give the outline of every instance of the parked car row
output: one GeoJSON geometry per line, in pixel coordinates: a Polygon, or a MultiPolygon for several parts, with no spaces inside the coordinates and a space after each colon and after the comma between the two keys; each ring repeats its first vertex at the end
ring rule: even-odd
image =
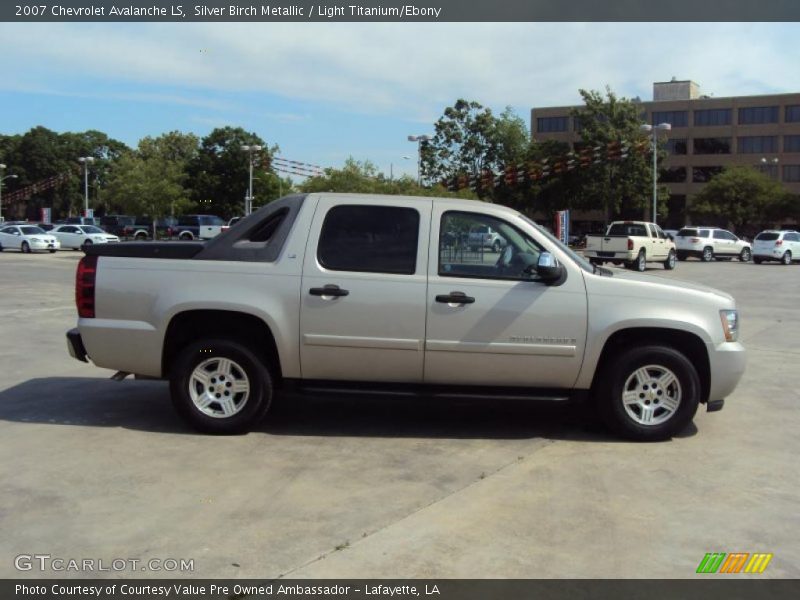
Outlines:
{"type": "Polygon", "coordinates": [[[11,224],[0,228],[0,250],[9,249],[15,249],[25,253],[42,250],[53,253],[60,249],[81,249],[94,244],[100,244],[120,241],[119,237],[112,235],[93,225],[61,225],[53,227],[49,232],[42,227],[34,224],[11,224]]]}
{"type": "Polygon", "coordinates": [[[752,256],[752,250],[750,242],[742,239],[729,231],[714,227],[683,227],[675,237],[678,260],[685,260],[693,256],[705,262],[735,258],[745,262],[749,261],[752,256]]]}

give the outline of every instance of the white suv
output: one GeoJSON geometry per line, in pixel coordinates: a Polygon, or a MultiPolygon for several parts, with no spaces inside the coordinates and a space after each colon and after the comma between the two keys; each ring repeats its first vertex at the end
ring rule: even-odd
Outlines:
{"type": "Polygon", "coordinates": [[[692,255],[706,262],[716,258],[717,260],[728,259],[735,257],[744,262],[749,261],[752,255],[752,249],[750,243],[739,238],[729,231],[713,227],[685,227],[680,230],[675,237],[677,256],[679,260],[685,260],[692,255]]]}
{"type": "Polygon", "coordinates": [[[768,230],[760,233],[755,237],[753,248],[753,260],[757,265],[764,261],[779,261],[787,266],[793,261],[800,261],[800,233],[793,230],[768,230]]]}

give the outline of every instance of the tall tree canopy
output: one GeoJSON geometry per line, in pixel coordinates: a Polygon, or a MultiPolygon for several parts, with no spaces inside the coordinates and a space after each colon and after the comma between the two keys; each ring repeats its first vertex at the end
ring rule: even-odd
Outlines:
{"type": "Polygon", "coordinates": [[[750,167],[732,167],[713,177],[692,200],[691,210],[693,215],[702,216],[724,216],[731,224],[735,230],[740,230],[749,224],[762,224],[771,218],[777,220],[790,215],[785,213],[790,212],[793,204],[784,187],[778,182],[750,167]]]}
{"type": "Polygon", "coordinates": [[[277,197],[279,184],[276,177],[268,175],[266,166],[270,157],[278,151],[278,145],[270,147],[255,132],[248,132],[239,127],[224,127],[215,129],[201,140],[199,151],[188,166],[189,182],[192,199],[202,211],[226,217],[243,214],[245,197],[248,191],[249,179],[248,152],[242,150],[242,145],[259,145],[264,149],[254,155],[254,208],[266,204],[277,197]]]}
{"type": "MultiPolygon", "coordinates": [[[[626,158],[618,161],[606,161],[580,171],[578,185],[574,187],[576,207],[588,209],[601,207],[605,212],[607,219],[623,210],[639,212],[647,206],[652,199],[652,170],[651,155],[630,152],[626,158]]],[[[642,140],[647,134],[642,132],[640,128],[643,122],[642,109],[638,104],[630,100],[618,97],[607,87],[605,95],[598,91],[578,90],[585,105],[573,111],[573,116],[579,124],[582,143],[585,147],[605,147],[612,142],[623,142],[629,145],[642,140]]],[[[666,200],[666,188],[659,191],[659,196],[666,200]]],[[[659,202],[662,208],[666,208],[666,202],[659,202]]]]}
{"type": "Polygon", "coordinates": [[[529,136],[524,121],[513,113],[510,106],[498,117],[478,102],[458,99],[453,106],[445,108],[443,116],[434,124],[435,134],[431,140],[422,144],[422,174],[425,181],[432,183],[464,176],[479,177],[484,170],[499,171],[504,165],[521,160],[527,151],[529,136]]]}

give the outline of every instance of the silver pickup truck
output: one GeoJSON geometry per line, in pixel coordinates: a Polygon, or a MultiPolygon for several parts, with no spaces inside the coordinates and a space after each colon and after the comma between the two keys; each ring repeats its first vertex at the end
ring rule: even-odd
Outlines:
{"type": "Polygon", "coordinates": [[[77,328],[66,333],[71,356],[128,375],[168,379],[175,408],[197,429],[215,434],[250,430],[266,414],[276,391],[298,389],[316,393],[351,391],[416,395],[584,401],[597,408],[611,429],[630,439],[651,440],[668,438],[688,426],[701,402],[711,411],[722,408],[724,398],[734,390],[745,368],[745,350],[738,340],[739,319],[732,296],[700,285],[611,271],[588,263],[522,214],[497,205],[462,200],[321,193],[286,197],[257,211],[208,243],[131,243],[88,247],[76,271],[77,328]],[[456,240],[480,225],[490,227],[507,241],[501,253],[471,252],[456,240]]]}

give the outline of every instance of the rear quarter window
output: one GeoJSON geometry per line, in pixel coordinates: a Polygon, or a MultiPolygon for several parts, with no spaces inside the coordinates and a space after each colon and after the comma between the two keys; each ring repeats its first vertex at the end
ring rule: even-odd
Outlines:
{"type": "Polygon", "coordinates": [[[698,233],[696,229],[683,228],[685,229],[681,229],[678,233],[677,236],[682,237],[695,237],[699,234],[698,233]]]}

